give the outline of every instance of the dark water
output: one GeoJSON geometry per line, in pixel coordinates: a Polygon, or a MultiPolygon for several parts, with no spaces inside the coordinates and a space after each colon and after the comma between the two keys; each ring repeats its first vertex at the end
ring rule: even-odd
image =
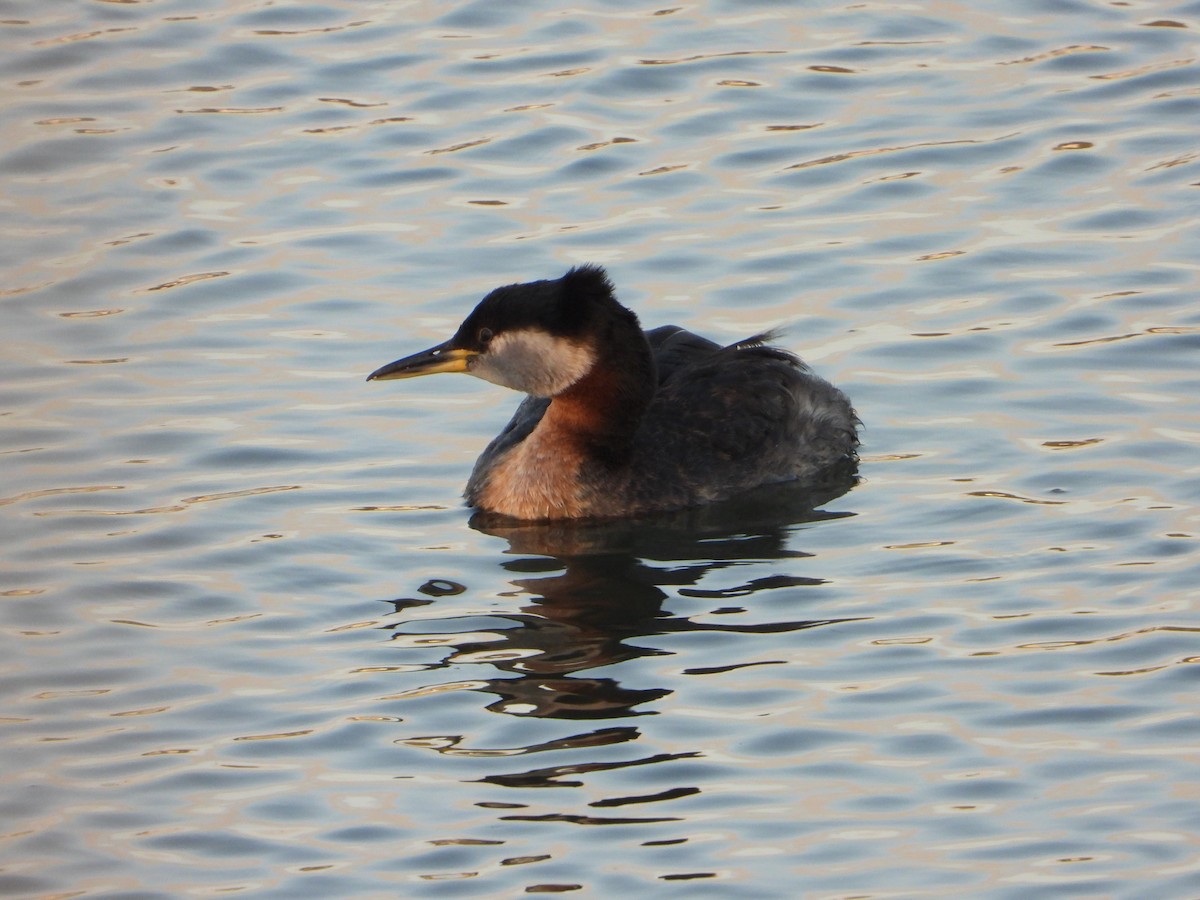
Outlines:
{"type": "Polygon", "coordinates": [[[595,897],[1200,897],[1200,564],[1200,308],[1197,304],[1200,195],[1200,5],[1188,3],[1039,2],[929,5],[720,3],[640,8],[618,3],[2,2],[0,236],[1,552],[0,895],[26,897],[493,897],[576,890],[595,897]],[[861,485],[812,511],[796,496],[605,528],[498,528],[473,520],[457,499],[473,459],[518,399],[469,378],[365,385],[373,367],[444,338],[481,294],[500,283],[552,276],[578,261],[602,262],[648,326],[674,322],[725,341],[788,322],[786,343],[852,396],[866,425],[861,485]]]}

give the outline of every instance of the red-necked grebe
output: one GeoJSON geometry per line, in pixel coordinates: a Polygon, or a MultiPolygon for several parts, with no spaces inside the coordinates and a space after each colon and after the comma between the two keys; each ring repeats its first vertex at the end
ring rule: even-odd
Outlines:
{"type": "Polygon", "coordinates": [[[765,484],[814,478],[856,460],[858,420],[845,394],[814,374],[792,353],[765,344],[765,334],[724,347],[672,325],[643,332],[636,315],[617,301],[605,271],[597,265],[574,267],[561,278],[499,287],[485,297],[447,342],[376,369],[367,380],[401,379],[442,372],[462,372],[528,394],[509,423],[479,457],[463,494],[469,506],[521,519],[613,517],[684,508],[723,499],[765,484]]]}

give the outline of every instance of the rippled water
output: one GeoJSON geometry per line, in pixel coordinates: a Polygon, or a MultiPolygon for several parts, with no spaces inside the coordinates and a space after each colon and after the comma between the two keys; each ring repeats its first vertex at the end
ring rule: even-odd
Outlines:
{"type": "Polygon", "coordinates": [[[913,5],[718,2],[656,8],[620,4],[67,0],[3,3],[0,301],[3,707],[0,711],[0,894],[36,897],[491,897],[577,890],[597,897],[1200,897],[1200,728],[1198,259],[1200,77],[1197,3],[1038,2],[913,5]],[[580,261],[602,262],[648,326],[674,322],[725,341],[788,322],[787,343],[852,396],[865,423],[863,484],[813,513],[791,497],[602,528],[485,527],[457,499],[473,459],[518,399],[471,378],[365,385],[376,365],[443,339],[483,292],[501,283],[552,276],[580,261]]]}

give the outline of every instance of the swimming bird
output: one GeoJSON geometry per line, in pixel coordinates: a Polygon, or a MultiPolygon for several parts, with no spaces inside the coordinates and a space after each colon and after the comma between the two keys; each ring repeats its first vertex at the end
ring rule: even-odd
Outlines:
{"type": "Polygon", "coordinates": [[[562,278],[502,286],[487,294],[448,341],[378,368],[366,379],[379,381],[458,371],[528,394],[508,424],[480,455],[463,493],[469,506],[524,520],[607,518],[686,508],[724,499],[766,484],[819,478],[821,474],[857,461],[857,418],[845,394],[813,373],[793,353],[769,344],[770,332],[723,346],[672,325],[644,332],[635,313],[618,302],[605,269],[591,264],[573,267],[562,278]]]}

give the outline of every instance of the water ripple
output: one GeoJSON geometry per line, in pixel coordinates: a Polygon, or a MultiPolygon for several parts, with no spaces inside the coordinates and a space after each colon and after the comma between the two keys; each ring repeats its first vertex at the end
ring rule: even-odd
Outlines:
{"type": "Polygon", "coordinates": [[[431,11],[415,6],[108,3],[25,6],[5,21],[0,293],[9,343],[0,365],[3,563],[0,893],[26,896],[237,891],[284,896],[497,896],[520,893],[644,894],[671,886],[708,896],[1196,896],[1194,853],[1197,485],[1195,247],[1196,28],[1186,9],[1077,4],[911,9],[726,4],[630,9],[465,2],[431,11]],[[379,362],[443,339],[487,289],[601,261],[647,326],[673,322],[727,340],[787,324],[784,341],[851,394],[864,424],[863,483],[813,510],[786,498],[602,528],[508,526],[469,517],[457,498],[474,458],[513,405],[490,386],[449,380],[378,392],[361,380],[379,362]]]}

